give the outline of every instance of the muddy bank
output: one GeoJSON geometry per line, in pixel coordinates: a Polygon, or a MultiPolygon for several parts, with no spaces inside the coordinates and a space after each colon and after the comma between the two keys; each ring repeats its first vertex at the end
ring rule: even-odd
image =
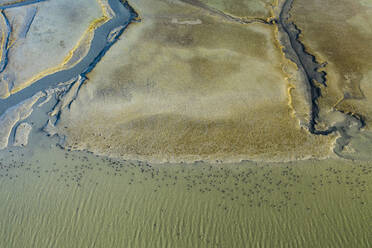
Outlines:
{"type": "MultiPolygon", "coordinates": [[[[70,69],[61,71],[45,77],[39,80],[30,86],[12,95],[5,99],[0,99],[0,123],[2,127],[0,134],[0,149],[7,147],[10,137],[15,131],[14,129],[19,121],[26,119],[32,112],[39,102],[39,108],[53,97],[58,99],[60,95],[69,97],[69,103],[65,103],[58,100],[54,108],[55,112],[53,115],[58,115],[60,111],[75,98],[81,85],[86,79],[85,75],[91,71],[116,41],[128,25],[133,21],[137,19],[137,15],[129,5],[118,0],[109,0],[108,3],[111,10],[113,11],[112,18],[98,28],[94,32],[94,37],[90,45],[90,49],[87,55],[78,63],[70,69]],[[27,104],[27,114],[22,106],[31,101],[32,105],[27,104]],[[64,86],[62,82],[68,82],[64,86]],[[77,79],[78,83],[74,83],[77,79]],[[73,79],[75,80],[69,83],[73,79]]],[[[45,123],[49,120],[45,119],[45,123]]]]}
{"type": "Polygon", "coordinates": [[[25,89],[11,95],[5,99],[0,99],[0,115],[6,111],[10,107],[32,96],[40,91],[46,90],[47,88],[54,87],[61,82],[65,82],[79,75],[84,75],[92,70],[110,48],[117,40],[127,26],[139,16],[131,9],[127,3],[123,3],[118,0],[109,0],[108,2],[111,8],[114,12],[113,18],[109,20],[99,27],[94,32],[94,37],[90,45],[90,49],[86,56],[78,63],[73,67],[69,69],[60,71],[42,78],[26,88],[25,89]],[[107,39],[110,35],[111,31],[120,27],[121,30],[108,40],[107,39]]]}
{"type": "Polygon", "coordinates": [[[285,0],[278,4],[278,17],[276,20],[277,25],[280,36],[280,41],[283,47],[283,51],[288,59],[292,61],[298,66],[298,70],[303,74],[304,82],[307,87],[309,95],[309,100],[311,104],[310,117],[308,125],[308,129],[312,134],[319,135],[329,135],[337,132],[340,137],[337,140],[333,151],[339,156],[345,146],[349,144],[352,134],[357,132],[364,127],[365,123],[362,117],[356,114],[348,114],[340,111],[333,115],[338,115],[338,120],[322,128],[317,127],[322,120],[319,119],[319,112],[318,99],[322,96],[321,87],[327,87],[327,82],[326,73],[323,69],[326,65],[326,63],[321,64],[316,60],[315,56],[309,53],[300,39],[301,30],[299,30],[295,23],[291,21],[291,11],[294,0],[285,0]]]}

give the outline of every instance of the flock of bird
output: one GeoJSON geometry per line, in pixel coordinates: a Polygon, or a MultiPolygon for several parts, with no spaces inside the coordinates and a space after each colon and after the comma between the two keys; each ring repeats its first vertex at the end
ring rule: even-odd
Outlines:
{"type": "MultiPolygon", "coordinates": [[[[235,204],[245,207],[266,207],[281,211],[289,207],[303,206],[303,202],[307,200],[314,200],[324,192],[338,191],[346,195],[350,196],[350,200],[356,201],[361,205],[367,205],[368,182],[372,174],[372,165],[367,163],[355,163],[342,162],[340,166],[320,165],[315,160],[313,165],[306,164],[243,162],[239,164],[208,164],[201,162],[190,164],[164,165],[152,165],[146,162],[121,160],[100,156],[87,152],[70,152],[63,150],[57,150],[58,154],[52,162],[50,158],[31,160],[27,154],[17,151],[8,150],[0,155],[0,183],[7,181],[13,181],[17,183],[21,176],[31,176],[39,178],[55,173],[56,183],[61,183],[67,187],[97,187],[111,177],[122,177],[122,183],[130,187],[140,184],[150,184],[149,190],[158,193],[167,188],[176,187],[186,192],[201,194],[205,195],[209,194],[219,201],[218,206],[226,210],[229,204],[235,204]],[[98,173],[96,177],[92,173],[98,173]]],[[[310,206],[305,209],[311,211],[310,206]]]]}

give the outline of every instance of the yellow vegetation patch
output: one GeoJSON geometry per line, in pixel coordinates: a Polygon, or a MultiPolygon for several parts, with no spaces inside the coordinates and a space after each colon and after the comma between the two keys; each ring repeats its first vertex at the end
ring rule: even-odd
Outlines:
{"type": "Polygon", "coordinates": [[[160,114],[141,117],[127,122],[123,118],[127,113],[118,113],[114,116],[103,113],[98,113],[94,116],[90,116],[86,119],[74,120],[65,119],[61,124],[69,127],[64,131],[68,138],[67,146],[74,149],[86,149],[100,153],[129,158],[153,161],[171,161],[176,162],[183,161],[204,160],[213,161],[217,159],[227,161],[238,161],[246,159],[273,160],[290,160],[303,159],[311,157],[327,157],[330,153],[331,139],[323,136],[310,136],[306,130],[299,128],[295,120],[290,117],[290,109],[285,107],[285,102],[281,106],[268,104],[254,110],[244,109],[234,117],[228,118],[211,120],[199,118],[197,119],[175,114],[160,114]],[[74,125],[69,125],[70,121],[74,122],[74,125]]]}

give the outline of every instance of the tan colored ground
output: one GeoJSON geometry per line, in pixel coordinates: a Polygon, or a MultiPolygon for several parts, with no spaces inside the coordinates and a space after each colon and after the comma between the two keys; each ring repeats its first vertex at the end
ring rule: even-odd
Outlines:
{"type": "MultiPolygon", "coordinates": [[[[200,8],[179,2],[159,1],[155,4],[146,0],[137,0],[130,3],[142,17],[142,23],[131,25],[119,41],[105,56],[90,75],[77,100],[73,103],[69,112],[63,112],[59,125],[60,133],[67,135],[67,145],[75,149],[87,149],[103,154],[156,161],[230,160],[253,159],[284,160],[299,159],[309,157],[323,157],[329,155],[334,137],[313,136],[299,126],[299,121],[294,117],[290,102],[288,91],[289,84],[282,69],[286,65],[286,71],[294,70],[287,62],[276,45],[273,26],[261,24],[242,24],[227,22],[221,17],[210,15],[200,8]]],[[[293,88],[291,94],[298,90],[293,88]]]]}
{"type": "Polygon", "coordinates": [[[230,15],[238,17],[255,18],[263,18],[265,19],[271,16],[270,10],[270,6],[274,4],[275,0],[234,0],[230,1],[224,0],[184,0],[184,2],[190,2],[195,4],[199,2],[206,5],[211,8],[218,10],[230,15]]]}

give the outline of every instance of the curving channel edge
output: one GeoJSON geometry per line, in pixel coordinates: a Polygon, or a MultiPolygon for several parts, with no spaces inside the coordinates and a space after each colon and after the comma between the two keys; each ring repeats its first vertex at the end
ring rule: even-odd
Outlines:
{"type": "Polygon", "coordinates": [[[339,157],[344,157],[341,153],[345,146],[349,144],[351,137],[349,132],[357,130],[358,131],[365,126],[365,122],[362,116],[352,113],[341,113],[345,115],[345,121],[331,126],[324,130],[320,130],[316,128],[319,117],[319,111],[318,100],[321,95],[321,89],[316,84],[320,84],[327,87],[326,72],[319,70],[326,65],[317,63],[315,56],[308,53],[304,45],[299,38],[301,31],[290,19],[290,13],[294,0],[284,0],[279,6],[279,11],[278,18],[274,20],[279,32],[285,37],[279,40],[283,47],[283,51],[286,57],[297,65],[298,68],[304,76],[304,80],[310,96],[311,105],[310,120],[307,127],[310,133],[317,135],[329,135],[334,133],[338,133],[339,137],[336,141],[334,151],[339,157]]]}
{"type": "MultiPolygon", "coordinates": [[[[86,56],[81,61],[71,68],[59,71],[55,73],[45,76],[26,88],[4,99],[0,99],[0,126],[7,127],[0,130],[0,149],[6,148],[10,140],[14,134],[14,130],[19,122],[28,118],[31,114],[24,114],[12,113],[18,109],[24,109],[27,107],[27,113],[32,112],[33,106],[40,102],[39,106],[52,99],[51,95],[55,96],[52,102],[54,102],[54,109],[58,105],[60,101],[70,95],[68,92],[72,89],[76,89],[69,102],[66,106],[69,107],[71,103],[76,97],[81,86],[87,79],[86,75],[93,70],[93,69],[106,53],[116,42],[127,27],[131,23],[139,21],[138,15],[133,8],[129,5],[127,1],[117,0],[106,0],[113,11],[112,17],[102,25],[94,30],[94,37],[90,45],[90,49],[86,56]],[[33,104],[28,104],[31,99],[33,104]]],[[[59,112],[54,119],[54,122],[58,122],[59,112]]],[[[28,4],[40,1],[26,1],[28,4]]],[[[7,7],[14,7],[12,5],[7,7]]]]}

